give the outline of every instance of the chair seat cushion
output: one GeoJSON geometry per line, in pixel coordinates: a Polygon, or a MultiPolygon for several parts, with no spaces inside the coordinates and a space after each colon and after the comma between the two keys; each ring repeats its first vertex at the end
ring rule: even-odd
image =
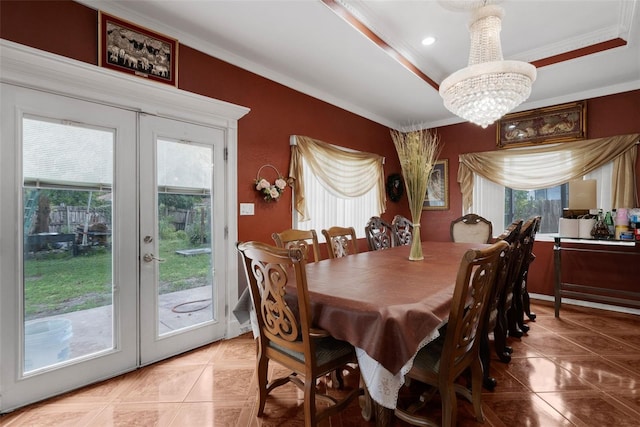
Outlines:
{"type": "MultiPolygon", "coordinates": [[[[318,366],[324,365],[334,360],[353,354],[355,359],[355,351],[353,346],[347,342],[336,339],[332,337],[325,337],[316,340],[316,361],[318,366]]],[[[270,341],[269,346],[296,359],[304,364],[305,359],[303,353],[290,350],[270,341]]]]}
{"type": "Polygon", "coordinates": [[[442,335],[428,344],[419,351],[414,359],[413,368],[418,370],[437,373],[439,370],[442,350],[444,343],[444,334],[440,334],[442,335]]]}

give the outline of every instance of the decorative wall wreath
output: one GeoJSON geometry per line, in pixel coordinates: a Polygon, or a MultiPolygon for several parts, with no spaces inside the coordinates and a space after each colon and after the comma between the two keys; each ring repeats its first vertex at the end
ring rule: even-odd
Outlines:
{"type": "Polygon", "coordinates": [[[391,201],[395,202],[399,201],[404,193],[404,184],[403,180],[402,175],[398,173],[395,173],[388,176],[386,184],[386,191],[388,196],[391,201]]]}
{"type": "Polygon", "coordinates": [[[287,182],[277,169],[272,164],[264,164],[258,171],[256,178],[254,182],[255,188],[263,197],[266,202],[277,201],[286,188],[287,182]],[[261,172],[265,167],[273,170],[276,174],[276,180],[272,183],[261,176],[261,172]]]}

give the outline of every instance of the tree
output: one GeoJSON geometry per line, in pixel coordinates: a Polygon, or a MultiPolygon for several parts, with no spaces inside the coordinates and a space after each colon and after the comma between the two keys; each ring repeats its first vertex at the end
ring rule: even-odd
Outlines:
{"type": "Polygon", "coordinates": [[[185,195],[165,193],[161,193],[158,198],[159,204],[164,206],[170,209],[184,209],[191,210],[195,204],[200,201],[200,199],[190,195],[185,195]]]}

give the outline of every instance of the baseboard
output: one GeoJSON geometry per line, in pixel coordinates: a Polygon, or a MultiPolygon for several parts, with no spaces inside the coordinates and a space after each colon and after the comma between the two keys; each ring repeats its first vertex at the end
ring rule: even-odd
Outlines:
{"type": "Polygon", "coordinates": [[[225,339],[230,339],[246,333],[252,331],[251,326],[249,322],[241,325],[238,321],[234,319],[229,322],[225,339]]]}
{"type": "MultiPolygon", "coordinates": [[[[567,298],[562,298],[562,304],[574,305],[579,306],[606,310],[616,312],[638,315],[640,315],[640,309],[631,308],[612,305],[588,301],[585,301],[567,298]]],[[[541,294],[530,293],[529,295],[531,299],[535,299],[544,301],[548,301],[554,304],[554,297],[552,296],[541,294]]]]}

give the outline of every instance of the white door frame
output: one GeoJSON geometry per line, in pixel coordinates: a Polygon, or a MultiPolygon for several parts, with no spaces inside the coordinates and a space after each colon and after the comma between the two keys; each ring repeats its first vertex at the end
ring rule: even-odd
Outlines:
{"type": "MultiPolygon", "coordinates": [[[[241,332],[240,326],[230,313],[229,307],[234,307],[238,299],[238,260],[235,246],[237,239],[237,121],[249,112],[248,108],[190,93],[173,87],[99,67],[4,40],[0,40],[0,82],[68,96],[112,106],[178,120],[224,129],[227,160],[225,168],[225,219],[228,234],[225,242],[226,296],[225,309],[227,313],[226,338],[236,336],[241,332]]],[[[5,247],[3,242],[0,253],[6,253],[17,248],[5,247]]],[[[0,264],[0,281],[6,280],[3,276],[3,264],[0,264]]],[[[16,284],[2,282],[0,286],[16,286],[16,284]]],[[[0,182],[3,189],[12,183],[0,182]]],[[[4,352],[0,352],[0,367],[3,363],[1,357],[4,352]]],[[[3,140],[3,144],[12,143],[3,140]]],[[[0,391],[4,388],[0,382],[0,391]]],[[[0,408],[4,407],[0,399],[0,408]]]]}

